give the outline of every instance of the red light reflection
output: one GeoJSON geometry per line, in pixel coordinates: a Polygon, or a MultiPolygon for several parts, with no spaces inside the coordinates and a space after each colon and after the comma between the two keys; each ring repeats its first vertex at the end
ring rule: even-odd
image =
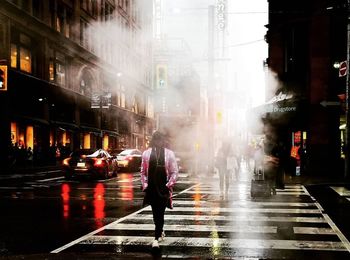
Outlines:
{"type": "Polygon", "coordinates": [[[62,191],[61,196],[63,200],[63,216],[64,218],[68,218],[69,216],[69,201],[70,197],[69,192],[70,194],[70,188],[69,184],[66,183],[61,186],[62,191]]]}
{"type": "Polygon", "coordinates": [[[94,215],[96,222],[97,228],[99,228],[103,226],[102,220],[105,216],[105,210],[104,212],[105,206],[105,198],[104,200],[105,189],[104,185],[102,183],[98,183],[94,189],[94,199],[93,203],[94,209],[94,215]]]}
{"type": "Polygon", "coordinates": [[[122,174],[120,175],[121,183],[121,196],[122,200],[127,200],[132,201],[134,197],[133,182],[133,176],[130,174],[122,174]]]}

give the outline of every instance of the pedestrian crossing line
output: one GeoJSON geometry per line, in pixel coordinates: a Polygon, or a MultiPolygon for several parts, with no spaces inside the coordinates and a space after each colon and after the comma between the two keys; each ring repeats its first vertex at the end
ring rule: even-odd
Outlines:
{"type": "MultiPolygon", "coordinates": [[[[219,195],[218,191],[209,191],[199,190],[197,191],[187,191],[186,194],[207,194],[211,195],[214,194],[219,195]]],[[[306,195],[306,193],[304,192],[286,192],[282,191],[278,192],[277,191],[277,195],[306,195]]],[[[229,190],[228,195],[240,195],[245,194],[250,195],[250,190],[243,190],[241,191],[234,192],[230,191],[229,190]]]]}
{"type": "MultiPolygon", "coordinates": [[[[169,215],[165,214],[165,220],[169,220],[178,219],[186,220],[209,221],[240,221],[244,222],[248,221],[255,222],[296,222],[317,223],[326,223],[326,220],[322,217],[271,217],[265,216],[243,215],[228,216],[206,215],[169,215]]],[[[153,220],[152,214],[138,214],[132,216],[127,219],[129,220],[153,220]]]]}
{"type": "MultiPolygon", "coordinates": [[[[214,236],[210,238],[180,237],[166,237],[166,239],[159,244],[163,247],[166,246],[189,247],[231,248],[254,249],[271,249],[298,250],[308,250],[347,251],[342,242],[326,241],[315,241],[293,240],[270,240],[248,239],[236,239],[218,238],[214,236]]],[[[92,245],[105,244],[124,245],[122,246],[131,245],[149,245],[154,240],[153,236],[111,236],[97,235],[86,238],[78,244],[92,245]]]]}
{"type": "Polygon", "coordinates": [[[332,230],[334,229],[328,228],[323,228],[305,227],[293,227],[294,234],[314,234],[321,235],[319,234],[326,235],[333,235],[337,234],[332,230]]]}
{"type": "MultiPolygon", "coordinates": [[[[299,207],[312,207],[312,206],[316,207],[314,203],[307,203],[287,202],[269,202],[245,201],[237,200],[239,201],[234,201],[233,200],[232,205],[239,206],[278,206],[299,207]]],[[[186,205],[192,205],[205,204],[209,206],[210,202],[204,201],[190,201],[186,200],[182,201],[178,200],[173,200],[174,208],[175,210],[175,206],[186,205]]]]}
{"type": "Polygon", "coordinates": [[[345,187],[341,186],[330,186],[330,188],[331,188],[341,196],[350,196],[350,190],[345,187]]]}
{"type": "MultiPolygon", "coordinates": [[[[210,225],[170,225],[164,224],[164,231],[191,231],[210,232],[214,229],[218,232],[226,232],[247,233],[277,233],[277,226],[253,226],[231,225],[224,226],[210,225]]],[[[149,230],[154,231],[154,224],[135,224],[117,223],[114,225],[109,226],[109,229],[116,230],[149,230]]]]}
{"type": "MultiPolygon", "coordinates": [[[[328,223],[335,232],[341,241],[345,246],[350,253],[350,243],[348,240],[331,219],[328,215],[324,213],[322,214],[327,223],[328,223]]],[[[321,205],[317,202],[316,201],[316,205],[322,212],[324,211],[321,205]]],[[[307,194],[311,197],[311,196],[305,187],[303,185],[303,188],[307,194]]]]}
{"type": "MultiPolygon", "coordinates": [[[[51,253],[59,253],[79,243],[87,238],[93,237],[94,235],[99,233],[104,230],[107,229],[114,224],[122,222],[127,219],[129,219],[138,214],[144,210],[148,210],[151,209],[151,206],[147,206],[147,207],[141,209],[126,216],[121,218],[114,222],[108,224],[83,236],[77,239],[50,252],[51,253]]],[[[174,197],[175,197],[184,192],[197,186],[199,185],[197,184],[196,184],[184,190],[173,196],[174,197]]]]}
{"type": "Polygon", "coordinates": [[[174,209],[170,211],[174,212],[178,211],[183,212],[212,212],[219,213],[223,212],[238,213],[284,213],[305,214],[321,214],[321,211],[318,209],[288,209],[270,208],[272,209],[266,208],[248,208],[232,207],[228,208],[218,207],[196,207],[192,208],[186,207],[173,207],[175,208],[174,209]]]}

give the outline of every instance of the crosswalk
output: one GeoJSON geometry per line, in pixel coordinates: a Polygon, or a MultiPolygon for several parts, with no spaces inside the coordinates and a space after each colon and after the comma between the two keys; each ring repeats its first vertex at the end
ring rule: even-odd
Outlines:
{"type": "Polygon", "coordinates": [[[330,186],[330,188],[334,190],[338,195],[345,198],[349,201],[350,201],[350,189],[348,187],[342,186],[330,186]]]}
{"type": "MultiPolygon", "coordinates": [[[[303,259],[309,258],[316,259],[342,259],[350,257],[349,252],[350,248],[349,243],[328,216],[324,213],[322,208],[308,193],[302,185],[286,185],[285,190],[277,190],[277,195],[267,198],[259,198],[251,199],[250,194],[250,182],[246,181],[237,182],[231,186],[228,195],[225,199],[220,198],[217,182],[199,182],[174,196],[174,210],[166,210],[164,229],[166,233],[166,239],[160,243],[162,257],[175,258],[191,257],[208,258],[247,258],[251,259],[270,258],[303,259]]],[[[151,209],[149,206],[105,226],[51,252],[53,253],[68,252],[108,252],[124,255],[131,253],[151,253],[151,244],[153,240],[154,228],[151,209]]]]}

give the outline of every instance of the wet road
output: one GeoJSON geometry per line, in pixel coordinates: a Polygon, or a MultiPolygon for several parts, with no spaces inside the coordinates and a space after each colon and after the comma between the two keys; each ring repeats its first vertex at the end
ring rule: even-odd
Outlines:
{"type": "Polygon", "coordinates": [[[137,210],[141,207],[142,199],[139,183],[139,173],[120,173],[118,177],[103,181],[93,180],[79,180],[65,181],[61,176],[54,177],[44,174],[17,176],[9,179],[1,180],[0,191],[0,219],[1,223],[0,244],[0,255],[29,254],[49,252],[79,237],[97,229],[137,210]]]}
{"type": "MultiPolygon", "coordinates": [[[[153,225],[150,207],[141,208],[142,196],[138,174],[121,174],[116,178],[102,182],[66,182],[60,179],[41,182],[45,187],[32,187],[34,190],[23,190],[19,195],[1,188],[1,213],[5,209],[6,217],[2,216],[2,221],[9,235],[18,240],[13,234],[23,234],[22,243],[13,248],[13,252],[51,252],[50,258],[69,256],[78,256],[93,259],[128,257],[150,257],[155,256],[173,258],[185,257],[210,258],[238,257],[256,259],[349,259],[349,244],[319,204],[302,185],[287,185],[285,190],[278,190],[276,195],[270,198],[251,199],[250,194],[250,176],[243,172],[238,180],[234,180],[227,198],[219,197],[218,178],[207,176],[195,179],[182,175],[178,184],[174,200],[174,210],[166,210],[165,225],[166,238],[160,245],[160,251],[150,250],[153,237],[153,225]]],[[[5,236],[1,234],[2,242],[5,236]]]]}

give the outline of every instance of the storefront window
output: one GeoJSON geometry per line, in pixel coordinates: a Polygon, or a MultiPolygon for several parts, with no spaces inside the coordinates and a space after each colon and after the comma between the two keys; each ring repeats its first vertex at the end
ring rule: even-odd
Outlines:
{"type": "Polygon", "coordinates": [[[84,135],[83,144],[83,148],[86,149],[90,149],[91,147],[91,142],[90,144],[91,138],[91,137],[90,133],[85,133],[84,135]]]}
{"type": "Polygon", "coordinates": [[[17,46],[15,44],[11,44],[11,67],[13,68],[17,68],[17,46]]]}
{"type": "Polygon", "coordinates": [[[103,149],[108,150],[109,146],[109,139],[108,135],[104,135],[103,140],[103,149]]]}

